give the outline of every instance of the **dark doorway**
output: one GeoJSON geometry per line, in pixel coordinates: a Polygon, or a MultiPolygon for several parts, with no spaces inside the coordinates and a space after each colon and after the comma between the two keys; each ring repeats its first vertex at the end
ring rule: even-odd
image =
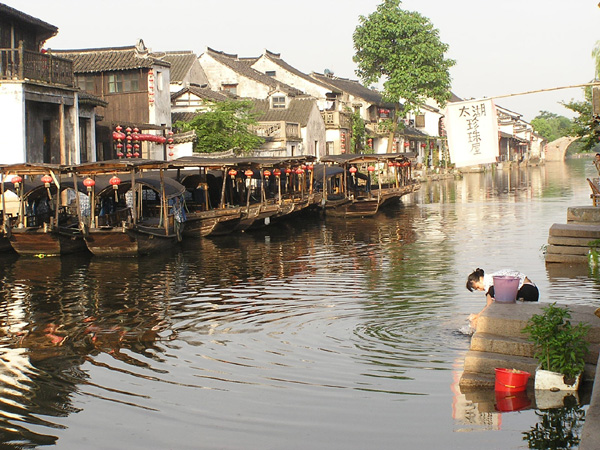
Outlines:
{"type": "Polygon", "coordinates": [[[52,155],[51,150],[52,146],[51,137],[51,120],[43,120],[43,163],[52,163],[52,155]]]}

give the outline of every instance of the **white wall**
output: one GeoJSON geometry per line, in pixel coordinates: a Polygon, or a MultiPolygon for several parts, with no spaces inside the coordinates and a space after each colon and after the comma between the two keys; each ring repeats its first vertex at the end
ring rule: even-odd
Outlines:
{"type": "Polygon", "coordinates": [[[1,82],[0,87],[0,127],[0,134],[2,137],[2,145],[0,148],[0,163],[5,164],[9,164],[22,163],[26,162],[26,137],[25,114],[25,104],[23,87],[22,83],[1,82]]]}
{"type": "Polygon", "coordinates": [[[222,91],[222,84],[237,84],[236,96],[263,99],[267,98],[271,88],[255,80],[249,79],[239,74],[216,60],[206,53],[203,53],[199,59],[200,63],[208,79],[209,85],[214,91],[222,91]]]}

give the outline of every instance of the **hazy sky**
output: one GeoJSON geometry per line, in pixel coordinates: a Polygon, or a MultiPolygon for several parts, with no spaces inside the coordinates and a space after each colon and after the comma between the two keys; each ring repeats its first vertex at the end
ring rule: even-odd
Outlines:
{"type": "MultiPolygon", "coordinates": [[[[360,15],[369,15],[382,0],[119,0],[88,1],[74,0],[1,0],[5,4],[59,27],[59,34],[47,42],[48,47],[57,49],[90,48],[133,45],[140,37],[152,51],[193,50],[199,55],[207,47],[244,56],[259,56],[265,48],[280,54],[283,59],[305,73],[322,72],[327,68],[340,77],[356,79],[352,35],[360,15]]],[[[594,78],[594,64],[591,53],[596,41],[600,39],[600,10],[597,0],[502,0],[493,2],[482,0],[406,0],[401,3],[404,9],[417,11],[429,18],[440,32],[441,40],[450,46],[448,56],[458,62],[451,70],[453,91],[461,98],[489,97],[587,83],[594,78]]],[[[525,120],[532,120],[541,109],[572,117],[558,102],[583,99],[581,88],[498,99],[497,104],[523,114],[525,120]]]]}

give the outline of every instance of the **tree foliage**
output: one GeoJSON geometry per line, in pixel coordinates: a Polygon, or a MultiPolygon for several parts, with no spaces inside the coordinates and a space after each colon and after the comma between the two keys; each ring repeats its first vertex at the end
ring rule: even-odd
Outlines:
{"type": "Polygon", "coordinates": [[[598,138],[600,130],[597,123],[595,121],[592,112],[592,91],[590,87],[585,87],[585,101],[577,101],[571,100],[570,102],[562,103],[566,108],[571,110],[579,115],[573,119],[571,135],[580,137],[581,149],[583,151],[590,151],[598,142],[598,138]]]}
{"type": "Polygon", "coordinates": [[[234,99],[213,104],[209,110],[199,113],[189,122],[178,122],[174,125],[181,131],[194,130],[197,136],[195,151],[202,153],[211,153],[232,150],[243,153],[257,148],[265,141],[250,131],[249,127],[257,123],[252,111],[253,104],[250,100],[239,101],[234,99]]]}
{"type": "Polygon", "coordinates": [[[561,137],[570,135],[572,127],[572,121],[566,117],[557,115],[557,114],[546,111],[541,111],[531,122],[536,132],[549,142],[551,142],[561,137]]]}
{"type": "Polygon", "coordinates": [[[444,56],[449,46],[440,41],[439,32],[432,24],[429,19],[416,12],[407,11],[400,8],[401,0],[384,0],[368,17],[361,16],[353,35],[354,47],[356,52],[353,61],[358,64],[357,74],[365,84],[371,85],[383,79],[383,96],[385,101],[396,103],[403,101],[406,112],[417,111],[427,98],[433,98],[443,107],[450,97],[451,79],[448,71],[456,62],[444,56]]]}

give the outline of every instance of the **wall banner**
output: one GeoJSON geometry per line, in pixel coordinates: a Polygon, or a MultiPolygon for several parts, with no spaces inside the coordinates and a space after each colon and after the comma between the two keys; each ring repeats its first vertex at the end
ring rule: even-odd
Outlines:
{"type": "Polygon", "coordinates": [[[451,162],[457,167],[473,166],[474,165],[495,163],[499,154],[498,126],[496,109],[492,99],[481,99],[447,104],[445,123],[451,162]]]}

